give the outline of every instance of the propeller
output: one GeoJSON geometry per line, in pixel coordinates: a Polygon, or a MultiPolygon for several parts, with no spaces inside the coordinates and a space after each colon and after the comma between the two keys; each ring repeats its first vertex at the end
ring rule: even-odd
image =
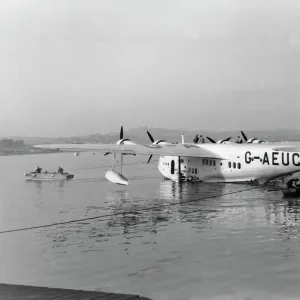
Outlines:
{"type": "Polygon", "coordinates": [[[120,133],[120,140],[124,139],[123,138],[123,126],[121,126],[120,133]]]}
{"type": "Polygon", "coordinates": [[[151,132],[147,131],[148,136],[152,143],[154,143],[154,141],[155,141],[153,137],[150,133],[151,132]]]}
{"type": "MultiPolygon", "coordinates": [[[[124,136],[123,131],[123,126],[121,126],[120,131],[120,140],[119,138],[120,141],[123,140],[123,134],[124,136]]],[[[109,154],[111,153],[109,152],[108,152],[103,155],[105,156],[109,154]]]]}
{"type": "MultiPolygon", "coordinates": [[[[148,136],[152,143],[156,142],[155,141],[153,137],[150,133],[151,132],[147,131],[148,136]]],[[[150,155],[147,164],[148,162],[148,165],[151,160],[153,155],[150,155]]]]}
{"type": "Polygon", "coordinates": [[[242,130],[241,133],[245,141],[247,142],[248,140],[246,136],[242,130]]]}
{"type": "Polygon", "coordinates": [[[153,155],[150,155],[150,156],[147,163],[149,164],[150,161],[153,155]]]}
{"type": "Polygon", "coordinates": [[[230,140],[232,138],[230,137],[223,140],[220,140],[217,142],[211,138],[209,137],[206,138],[212,143],[222,143],[230,140]]]}
{"type": "MultiPolygon", "coordinates": [[[[152,143],[152,144],[157,145],[160,143],[168,144],[166,141],[162,140],[154,140],[154,139],[150,132],[148,130],[147,132],[148,136],[152,143]]],[[[148,158],[148,163],[149,163],[153,155],[150,155],[149,160],[148,158]]]]}
{"type": "Polygon", "coordinates": [[[211,139],[213,138],[207,137],[208,140],[212,143],[216,143],[215,140],[211,139]]]}

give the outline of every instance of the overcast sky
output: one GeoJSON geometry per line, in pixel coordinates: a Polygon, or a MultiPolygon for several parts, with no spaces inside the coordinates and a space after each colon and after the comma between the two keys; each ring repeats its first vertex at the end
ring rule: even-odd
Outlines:
{"type": "Polygon", "coordinates": [[[294,0],[156,0],[0,0],[0,136],[14,135],[43,136],[71,135],[101,132],[118,131],[121,124],[128,128],[143,126],[192,129],[235,129],[300,128],[299,116],[300,108],[300,0],[294,0]]]}

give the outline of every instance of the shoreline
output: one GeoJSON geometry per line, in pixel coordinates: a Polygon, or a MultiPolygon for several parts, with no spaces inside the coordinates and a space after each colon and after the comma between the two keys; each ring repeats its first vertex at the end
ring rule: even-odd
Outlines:
{"type": "Polygon", "coordinates": [[[46,151],[44,152],[26,152],[10,153],[0,153],[0,156],[11,156],[26,155],[44,154],[57,153],[63,153],[60,151],[46,151]]]}

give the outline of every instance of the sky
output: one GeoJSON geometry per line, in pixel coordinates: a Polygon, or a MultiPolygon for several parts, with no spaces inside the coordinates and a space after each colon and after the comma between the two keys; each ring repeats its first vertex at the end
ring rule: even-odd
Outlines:
{"type": "Polygon", "coordinates": [[[0,136],[63,136],[118,131],[121,124],[126,128],[145,126],[201,130],[242,129],[300,128],[299,116],[300,100],[300,0],[292,0],[133,0],[0,0],[0,136]]]}

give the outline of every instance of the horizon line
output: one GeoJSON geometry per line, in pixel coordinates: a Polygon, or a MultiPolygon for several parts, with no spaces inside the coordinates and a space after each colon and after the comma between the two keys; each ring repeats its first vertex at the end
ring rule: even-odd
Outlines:
{"type": "MultiPolygon", "coordinates": [[[[248,132],[258,132],[267,131],[271,132],[280,130],[281,131],[300,131],[300,129],[283,128],[261,129],[243,129],[239,130],[229,129],[217,129],[219,130],[213,129],[194,130],[190,129],[177,129],[179,128],[174,129],[162,127],[143,126],[135,127],[130,128],[126,130],[123,125],[123,128],[124,132],[139,129],[144,129],[149,130],[154,129],[152,130],[162,129],[170,131],[187,132],[193,133],[198,131],[205,132],[231,132],[236,131],[240,133],[241,131],[248,132]]],[[[78,134],[70,135],[66,136],[50,135],[41,136],[21,135],[12,135],[0,136],[1,139],[18,138],[25,138],[23,139],[30,138],[35,138],[40,139],[44,138],[49,139],[54,139],[81,137],[85,137],[93,135],[95,135],[98,133],[103,136],[108,135],[114,135],[119,134],[119,131],[110,132],[106,133],[97,132],[95,131],[94,133],[78,134]]]]}

